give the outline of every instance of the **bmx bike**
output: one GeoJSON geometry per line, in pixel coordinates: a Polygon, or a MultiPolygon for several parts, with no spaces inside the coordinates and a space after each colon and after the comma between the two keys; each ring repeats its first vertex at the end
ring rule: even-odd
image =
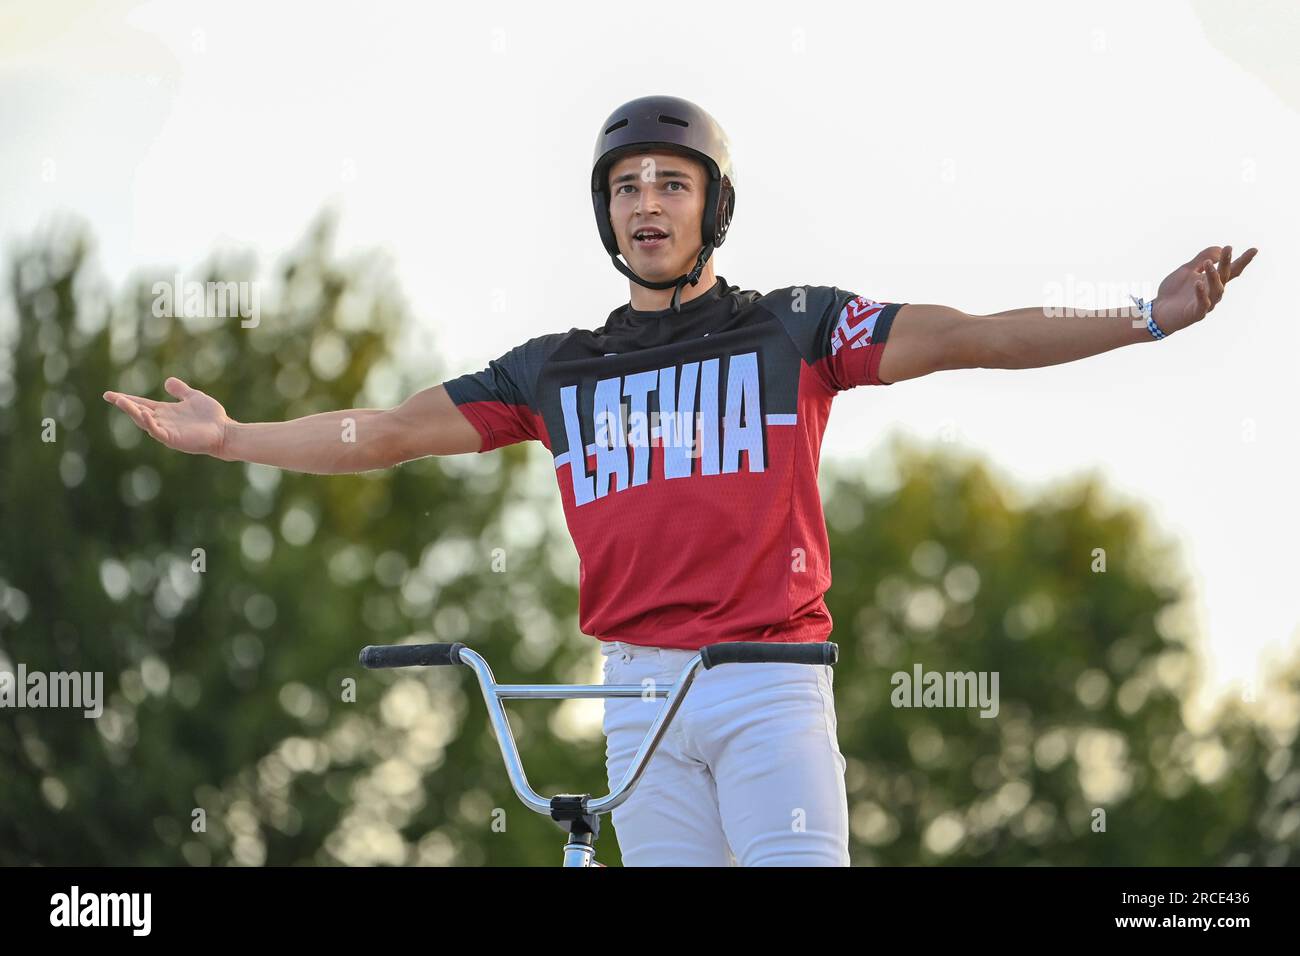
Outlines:
{"type": "Polygon", "coordinates": [[[513,790],[527,808],[548,816],[570,835],[563,848],[563,867],[605,866],[595,860],[594,842],[599,833],[599,817],[623,804],[631,795],[687,695],[700,668],[708,669],[725,664],[784,663],[834,665],[839,657],[836,643],[797,643],[729,642],[706,646],[685,663],[674,683],[665,687],[624,684],[499,685],[484,658],[461,642],[446,644],[369,645],[360,652],[360,664],[371,669],[416,666],[461,665],[470,667],[477,676],[513,790]],[[574,699],[650,697],[665,699],[621,781],[605,796],[594,798],[588,794],[558,794],[548,799],[536,793],[528,782],[502,702],[506,699],[574,699]]]}

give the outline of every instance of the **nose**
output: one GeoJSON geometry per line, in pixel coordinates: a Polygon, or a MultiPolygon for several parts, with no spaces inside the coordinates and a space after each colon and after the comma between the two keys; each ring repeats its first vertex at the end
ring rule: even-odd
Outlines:
{"type": "Polygon", "coordinates": [[[638,194],[637,200],[634,206],[634,212],[641,213],[648,211],[659,211],[661,207],[653,191],[649,189],[642,189],[638,194]]]}

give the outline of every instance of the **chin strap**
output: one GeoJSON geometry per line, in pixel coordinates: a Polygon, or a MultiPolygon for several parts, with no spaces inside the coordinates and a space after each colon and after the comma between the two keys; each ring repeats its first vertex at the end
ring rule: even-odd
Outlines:
{"type": "Polygon", "coordinates": [[[672,311],[680,313],[680,299],[683,288],[688,283],[693,286],[698,284],[701,273],[715,247],[710,243],[702,247],[692,271],[673,280],[655,282],[644,279],[637,275],[615,255],[611,257],[612,262],[617,270],[632,281],[644,287],[656,290],[675,289],[671,304],[672,311]]]}

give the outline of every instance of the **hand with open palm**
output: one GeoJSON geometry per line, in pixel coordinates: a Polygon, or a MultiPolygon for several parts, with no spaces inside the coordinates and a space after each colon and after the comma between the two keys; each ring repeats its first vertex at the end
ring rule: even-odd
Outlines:
{"type": "Polygon", "coordinates": [[[170,448],[192,454],[204,454],[221,458],[228,427],[232,422],[219,402],[175,377],[169,377],[164,384],[165,390],[180,401],[167,402],[109,391],[104,393],[104,399],[128,414],[138,426],[156,440],[170,448]]]}
{"type": "Polygon", "coordinates": [[[1206,248],[1163,280],[1154,301],[1152,317],[1161,330],[1169,335],[1203,319],[1221,300],[1227,283],[1241,274],[1258,250],[1250,248],[1234,262],[1231,257],[1232,246],[1206,248]]]}

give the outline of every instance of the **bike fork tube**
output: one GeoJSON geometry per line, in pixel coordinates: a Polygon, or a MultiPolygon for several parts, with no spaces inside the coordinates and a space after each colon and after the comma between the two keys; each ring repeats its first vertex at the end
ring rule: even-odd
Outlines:
{"type": "Polygon", "coordinates": [[[583,834],[571,834],[569,839],[564,848],[564,867],[592,867],[594,860],[593,834],[588,833],[583,834]]]}

